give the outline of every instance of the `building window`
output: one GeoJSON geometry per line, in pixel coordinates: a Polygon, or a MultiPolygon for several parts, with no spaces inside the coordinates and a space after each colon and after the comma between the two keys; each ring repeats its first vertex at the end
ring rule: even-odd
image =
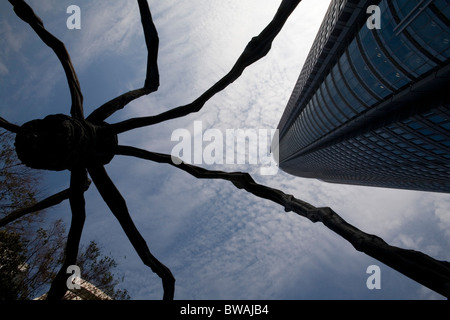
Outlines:
{"type": "Polygon", "coordinates": [[[327,110],[327,114],[329,114],[328,119],[332,124],[333,129],[343,122],[344,119],[342,114],[339,113],[338,110],[330,98],[326,91],[327,90],[323,90],[324,84],[324,82],[321,87],[317,90],[316,94],[319,100],[323,102],[324,106],[327,110]]]}
{"type": "Polygon", "coordinates": [[[327,77],[325,81],[325,88],[326,90],[336,107],[341,109],[342,111],[341,113],[345,114],[346,118],[349,119],[353,118],[356,114],[355,112],[348,104],[341,95],[334,85],[331,72],[327,77]]]}
{"type": "Polygon", "coordinates": [[[399,65],[394,62],[391,57],[387,57],[382,47],[382,43],[375,37],[377,31],[366,28],[362,28],[360,32],[361,43],[368,58],[374,67],[380,74],[383,78],[387,82],[396,89],[399,89],[411,81],[397,66],[399,65]]]}
{"type": "Polygon", "coordinates": [[[354,93],[349,90],[346,84],[341,75],[339,65],[340,64],[336,64],[332,70],[332,74],[334,79],[334,84],[336,85],[336,89],[340,91],[342,96],[349,102],[347,103],[353,106],[353,107],[358,113],[364,111],[367,107],[361,103],[354,95],[354,93]]]}
{"type": "Polygon", "coordinates": [[[374,104],[377,101],[391,93],[391,92],[387,90],[377,78],[371,73],[370,69],[365,62],[358,47],[356,43],[356,37],[350,44],[348,48],[349,64],[353,65],[352,71],[356,71],[355,75],[347,75],[352,78],[352,89],[357,90],[364,98],[366,103],[370,105],[374,104]]]}

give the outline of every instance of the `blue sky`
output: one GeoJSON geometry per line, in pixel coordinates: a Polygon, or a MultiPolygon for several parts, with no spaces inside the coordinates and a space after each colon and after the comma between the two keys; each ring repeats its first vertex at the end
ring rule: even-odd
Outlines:
{"type": "MultiPolygon", "coordinates": [[[[237,189],[226,181],[198,180],[175,168],[132,158],[117,157],[105,167],[127,202],[131,215],[154,255],[172,270],[176,278],[175,299],[438,299],[442,297],[360,252],[325,227],[283,210],[280,206],[237,189]],[[381,290],[370,290],[366,287],[367,267],[374,264],[381,267],[381,290]]],[[[109,119],[112,123],[133,117],[156,114],[191,102],[229,71],[249,40],[260,32],[273,17],[280,1],[258,0],[228,0],[150,1],[150,6],[160,39],[159,62],[161,85],[158,91],[132,103],[109,119]]],[[[176,142],[171,141],[171,132],[182,127],[192,131],[194,121],[202,120],[203,129],[275,129],[330,1],[303,0],[276,39],[268,56],[248,68],[241,78],[210,100],[201,112],[150,127],[134,130],[119,136],[119,143],[170,154],[176,142]]],[[[137,5],[135,1],[29,0],[28,2],[43,20],[47,29],[65,43],[77,71],[84,97],[85,115],[106,101],[126,91],[141,87],[145,76],[146,51],[137,5]],[[81,8],[81,30],[70,30],[66,28],[67,6],[75,4],[81,8]]],[[[316,206],[330,206],[347,221],[366,232],[378,235],[390,244],[421,251],[441,260],[450,260],[450,196],[445,194],[328,184],[316,180],[294,177],[280,171],[274,176],[259,176],[259,166],[245,164],[209,166],[223,171],[249,171],[256,181],[289,193],[316,206]]],[[[53,113],[70,113],[70,96],[62,69],[52,51],[41,42],[28,25],[16,17],[9,2],[0,3],[0,116],[17,125],[53,113]]],[[[93,185],[86,194],[87,216],[82,242],[96,241],[119,262],[119,272],[125,277],[123,285],[134,299],[160,299],[162,295],[161,281],[139,259],[93,185]]],[[[42,198],[68,187],[69,176],[67,172],[43,172],[42,198]]],[[[46,218],[70,220],[69,206],[66,202],[48,211],[46,218]]]]}

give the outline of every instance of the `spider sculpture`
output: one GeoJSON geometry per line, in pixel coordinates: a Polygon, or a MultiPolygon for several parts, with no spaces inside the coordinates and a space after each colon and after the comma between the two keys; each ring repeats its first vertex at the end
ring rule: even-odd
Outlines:
{"type": "Polygon", "coordinates": [[[113,124],[105,123],[107,118],[133,100],[156,91],[159,86],[159,76],[157,63],[158,47],[158,35],[146,0],[137,0],[139,7],[148,54],[146,80],[143,88],[125,93],[99,107],[86,118],[83,112],[83,98],[76,74],[64,44],[46,30],[41,20],[23,0],[9,0],[18,16],[30,25],[36,33],[55,53],[63,66],[70,90],[72,102],[70,116],[61,114],[50,115],[40,120],[33,120],[18,127],[0,117],[0,126],[16,134],[16,151],[19,158],[26,166],[39,169],[70,171],[70,187],[29,207],[17,210],[0,220],[1,227],[29,213],[45,209],[69,198],[72,215],[72,219],[67,241],[64,262],[48,292],[47,299],[61,299],[66,292],[67,266],[76,264],[78,249],[85,218],[84,192],[89,188],[88,173],[104,200],[121,225],[127,236],[143,262],[162,279],[165,299],[174,299],[175,280],[170,270],[154,257],[130,217],[125,201],[109,177],[104,167],[116,155],[131,156],[174,166],[198,178],[230,180],[238,189],[243,189],[259,197],[273,201],[285,207],[285,211],[292,211],[314,222],[321,222],[348,241],[357,249],[375,258],[428,287],[448,297],[450,293],[450,268],[447,262],[438,261],[422,253],[390,246],[380,238],[363,232],[346,222],[330,208],[317,208],[281,191],[256,183],[248,173],[212,171],[178,161],[174,163],[171,156],[152,152],[128,146],[118,145],[117,134],[133,129],[151,125],[199,111],[208,100],[238,78],[246,67],[263,57],[270,51],[271,43],[301,0],[283,0],[273,19],[259,35],[251,40],[228,74],[190,104],[178,107],[155,116],[136,118],[113,124]]]}
{"type": "MultiPolygon", "coordinates": [[[[67,266],[76,264],[79,243],[85,217],[84,194],[89,185],[88,173],[104,200],[118,220],[135,249],[144,263],[152,269],[162,280],[164,291],[164,299],[172,299],[174,295],[174,278],[170,270],[156,259],[149,250],[144,240],[136,228],[129,214],[125,201],[105,171],[104,165],[110,162],[116,154],[131,155],[141,157],[150,156],[155,160],[168,158],[129,147],[119,146],[117,136],[121,132],[175,118],[200,110],[207,100],[236,79],[248,65],[263,57],[270,49],[271,43],[292,11],[300,1],[283,1],[274,19],[259,37],[252,40],[230,73],[191,104],[168,111],[158,116],[134,119],[111,125],[104,122],[106,118],[133,100],[157,90],[159,85],[159,76],[157,63],[158,45],[158,35],[146,0],[137,0],[148,52],[147,71],[145,83],[143,88],[128,92],[104,104],[86,118],[83,113],[83,99],[79,83],[68,53],[62,43],[45,29],[42,21],[23,0],[9,0],[18,16],[30,25],[37,34],[56,54],[64,68],[71,94],[72,104],[69,116],[61,114],[51,115],[39,120],[32,120],[19,127],[1,118],[2,127],[16,133],[15,147],[19,159],[26,165],[32,168],[50,170],[70,170],[71,174],[69,189],[48,199],[59,201],[69,197],[72,214],[72,220],[67,242],[65,261],[50,289],[47,299],[61,299],[66,291],[67,266]]],[[[44,201],[41,205],[47,206],[52,204],[44,201]]]]}

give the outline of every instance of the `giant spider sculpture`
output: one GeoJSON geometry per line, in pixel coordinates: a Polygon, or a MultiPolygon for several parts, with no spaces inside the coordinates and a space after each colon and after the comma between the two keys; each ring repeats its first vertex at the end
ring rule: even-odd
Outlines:
{"type": "Polygon", "coordinates": [[[17,16],[29,24],[44,43],[54,51],[63,66],[70,90],[72,102],[70,116],[62,114],[50,115],[43,119],[31,121],[19,126],[0,118],[0,126],[16,134],[15,146],[18,157],[26,165],[32,168],[58,171],[70,170],[70,187],[29,207],[17,210],[0,220],[1,227],[29,213],[45,209],[69,198],[72,215],[72,219],[66,246],[64,262],[48,292],[47,299],[62,299],[66,291],[67,267],[76,264],[78,249],[85,218],[84,192],[89,188],[88,173],[104,200],[121,225],[127,236],[143,262],[162,279],[165,299],[174,299],[175,279],[169,269],[154,257],[131,219],[124,199],[109,177],[104,167],[117,155],[131,156],[175,166],[198,178],[223,179],[232,182],[237,188],[245,190],[259,197],[273,201],[285,207],[285,211],[292,211],[315,222],[321,222],[347,240],[358,250],[364,252],[447,297],[450,295],[450,270],[448,262],[438,261],[422,253],[390,246],[379,237],[365,233],[346,222],[330,208],[317,208],[281,191],[256,183],[248,173],[212,171],[178,161],[173,162],[171,156],[152,152],[128,146],[118,145],[117,135],[123,132],[198,112],[208,100],[238,78],[246,67],[265,56],[269,51],[274,39],[301,0],[283,0],[273,19],[259,35],[251,40],[229,73],[221,79],[192,103],[178,107],[155,116],[136,118],[113,124],[105,123],[107,118],[133,100],[156,91],[160,85],[157,61],[159,39],[147,1],[137,0],[148,53],[146,80],[143,88],[127,92],[104,104],[85,118],[83,111],[83,99],[79,83],[68,53],[63,43],[45,29],[42,21],[23,0],[9,0],[17,16]]]}

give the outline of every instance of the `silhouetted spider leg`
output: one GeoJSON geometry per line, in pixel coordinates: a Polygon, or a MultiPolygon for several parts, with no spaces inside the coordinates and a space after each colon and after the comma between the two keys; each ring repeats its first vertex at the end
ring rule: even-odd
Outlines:
{"type": "Polygon", "coordinates": [[[271,48],[272,43],[284,25],[290,15],[295,9],[301,0],[283,0],[278,9],[273,19],[259,35],[255,37],[249,42],[231,70],[222,78],[190,104],[174,108],[158,115],[152,116],[129,119],[115,124],[110,124],[110,129],[117,134],[137,128],[156,124],[165,121],[185,116],[191,113],[200,111],[207,101],[219,92],[223,90],[241,76],[244,70],[250,65],[267,55],[271,48]]]}
{"type": "Polygon", "coordinates": [[[83,98],[79,82],[75,71],[68,53],[63,42],[62,42],[45,29],[42,21],[34,12],[31,7],[22,0],[8,0],[14,6],[14,10],[19,18],[28,23],[45,44],[51,48],[54,51],[61,63],[65,72],[72,99],[71,116],[79,120],[84,119],[83,112],[83,98]]]}
{"type": "Polygon", "coordinates": [[[199,179],[219,179],[231,181],[237,188],[242,189],[259,197],[270,200],[284,207],[287,212],[292,211],[314,222],[321,222],[328,228],[352,244],[356,250],[363,252],[427,287],[449,298],[450,294],[449,286],[450,282],[450,262],[437,260],[419,251],[404,249],[390,245],[381,238],[364,232],[350,224],[328,207],[317,208],[310,204],[285,193],[280,190],[256,183],[248,173],[215,171],[209,170],[182,162],[176,165],[170,155],[156,153],[129,146],[117,146],[116,155],[131,156],[160,163],[165,163],[178,168],[199,179]]]}
{"type": "Polygon", "coordinates": [[[153,22],[149,6],[146,0],[138,0],[138,2],[147,50],[148,52],[146,77],[144,87],[139,89],[133,90],[125,93],[107,102],[92,112],[87,118],[88,121],[95,124],[99,124],[115,112],[119,110],[132,101],[145,95],[147,95],[157,90],[159,86],[159,74],[157,62],[159,45],[159,40],[156,28],[153,22]]]}
{"type": "Polygon", "coordinates": [[[20,126],[13,124],[4,119],[5,118],[0,117],[0,127],[1,127],[11,132],[16,133],[20,130],[20,126]]]}
{"type": "Polygon", "coordinates": [[[0,227],[6,226],[8,224],[28,214],[43,210],[58,204],[65,200],[69,198],[70,194],[70,188],[69,188],[55,194],[27,207],[22,208],[15,210],[7,215],[5,218],[0,219],[0,227]]]}
{"type": "Polygon", "coordinates": [[[149,266],[153,272],[157,274],[162,280],[164,292],[163,300],[172,300],[174,296],[175,280],[170,270],[155,258],[151,253],[144,239],[140,234],[130,216],[125,200],[115,186],[102,165],[88,167],[88,171],[92,179],[103,199],[106,203],[119,222],[136,251],[145,265],[149,266]]]}
{"type": "Polygon", "coordinates": [[[47,298],[49,300],[58,300],[62,299],[67,290],[67,286],[66,282],[68,278],[67,269],[70,265],[76,265],[78,254],[79,245],[86,215],[85,210],[85,205],[84,194],[88,181],[86,169],[82,168],[71,171],[70,193],[69,198],[72,215],[72,219],[65,250],[65,260],[60,270],[54,280],[48,293],[47,298]]]}

